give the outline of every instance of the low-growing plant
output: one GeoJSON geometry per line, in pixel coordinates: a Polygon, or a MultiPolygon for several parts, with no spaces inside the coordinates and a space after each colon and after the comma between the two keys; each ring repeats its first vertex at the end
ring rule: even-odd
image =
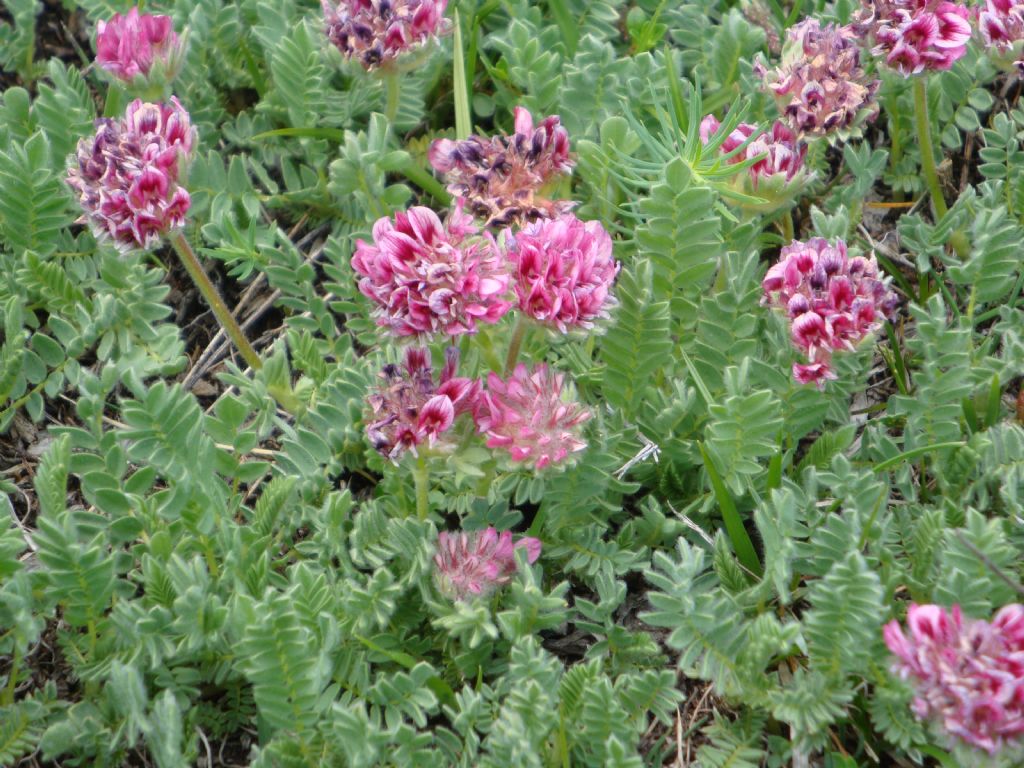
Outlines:
{"type": "Polygon", "coordinates": [[[1021,71],[1024,10],[1013,2],[724,3],[599,0],[328,0],[324,2],[85,3],[14,3],[0,27],[0,328],[0,761],[3,765],[619,767],[1016,766],[1024,762],[1024,527],[1024,312],[1021,71]]]}

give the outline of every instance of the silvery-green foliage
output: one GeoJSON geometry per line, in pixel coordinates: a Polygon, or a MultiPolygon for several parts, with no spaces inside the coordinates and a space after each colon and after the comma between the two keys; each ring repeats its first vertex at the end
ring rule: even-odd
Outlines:
{"type": "MultiPolygon", "coordinates": [[[[349,261],[376,221],[415,204],[444,212],[448,196],[426,161],[430,140],[453,136],[455,36],[433,43],[400,78],[395,116],[387,120],[388,85],[328,44],[316,3],[207,0],[146,4],[189,31],[190,47],[174,89],[199,130],[187,182],[193,202],[185,235],[232,306],[251,288],[262,371],[213,362],[202,390],[189,376],[213,335],[169,248],[122,257],[77,222],[77,204],[64,182],[68,155],[101,114],[116,115],[127,101],[82,61],[37,48],[37,2],[18,0],[0,27],[0,60],[5,76],[0,115],[0,456],[17,458],[0,476],[0,763],[15,765],[29,754],[68,765],[193,764],[229,745],[254,766],[636,766],[668,763],[683,728],[701,767],[920,762],[936,742],[908,709],[913,691],[889,674],[881,625],[902,615],[904,600],[960,605],[973,618],[1020,599],[1024,436],[1011,408],[1023,370],[1021,113],[993,97],[994,68],[979,48],[928,84],[934,134],[947,149],[971,143],[983,182],[952,164],[949,214],[938,219],[911,201],[923,194],[909,83],[884,74],[881,114],[864,142],[808,152],[818,178],[788,216],[798,237],[842,237],[863,254],[876,245],[903,305],[882,339],[844,354],[825,389],[793,384],[789,325],[762,304],[762,279],[784,238],[787,218],[750,213],[736,183],[752,162],[730,164],[716,144],[743,121],[765,130],[778,114],[753,77],[752,62],[792,21],[776,3],[751,3],[588,0],[457,2],[472,129],[488,136],[511,130],[515,106],[562,118],[577,166],[552,194],[575,201],[580,218],[600,220],[615,239],[617,304],[595,333],[558,338],[531,330],[519,359],[564,371],[593,415],[582,432],[589,445],[570,466],[536,474],[484,447],[468,421],[458,427],[453,453],[430,459],[429,517],[418,516],[412,455],[390,463],[366,442],[367,395],[400,352],[375,324],[349,261]],[[488,599],[451,601],[436,586],[433,558],[439,530],[492,526],[540,537],[544,554],[488,599]],[[881,235],[867,211],[882,201],[900,218],[881,235]],[[698,124],[707,113],[722,118],[722,134],[705,147],[698,124]],[[750,538],[755,563],[745,556],[727,516],[750,538]],[[60,674],[39,685],[44,663],[60,674]],[[299,403],[278,408],[283,390],[299,403]]],[[[461,376],[502,371],[510,319],[459,343],[461,376]]],[[[87,28],[131,3],[87,0],[76,4],[87,28]]],[[[846,20],[853,7],[844,1],[814,13],[846,20]]]]}

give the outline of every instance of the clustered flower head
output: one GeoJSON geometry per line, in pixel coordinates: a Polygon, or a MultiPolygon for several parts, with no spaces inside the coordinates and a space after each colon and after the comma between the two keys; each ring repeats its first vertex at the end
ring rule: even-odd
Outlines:
{"type": "Polygon", "coordinates": [[[443,532],[439,533],[435,564],[435,578],[441,592],[452,599],[463,600],[489,596],[499,587],[508,583],[516,571],[515,548],[526,549],[528,563],[533,564],[541,553],[541,543],[537,538],[525,537],[513,544],[511,532],[505,531],[500,533],[491,526],[482,531],[455,533],[443,532]]]}
{"type": "Polygon", "coordinates": [[[828,135],[846,139],[857,132],[865,122],[877,116],[879,108],[874,98],[881,82],[868,77],[861,65],[858,41],[851,28],[828,24],[823,27],[817,19],[809,18],[790,29],[779,67],[768,71],[761,63],[755,67],[767,88],[775,95],[783,119],[797,135],[820,137],[828,135]]]}
{"type": "Polygon", "coordinates": [[[926,70],[947,70],[966,53],[966,46],[971,36],[970,11],[966,6],[944,0],[864,0],[864,6],[858,15],[855,29],[873,40],[872,54],[884,57],[886,64],[906,76],[918,74],[926,70]]]}
{"type": "Polygon", "coordinates": [[[1024,3],[1017,0],[985,0],[984,6],[978,15],[978,26],[986,46],[993,48],[1001,54],[1009,54],[1016,58],[1014,65],[1019,73],[1024,75],[1024,59],[1021,59],[1021,43],[1024,39],[1024,3]]]}
{"type": "MultiPolygon", "coordinates": [[[[729,158],[730,165],[761,157],[736,178],[738,191],[761,198],[765,202],[757,204],[744,204],[749,208],[763,212],[770,212],[792,203],[800,189],[811,179],[804,164],[807,148],[785,124],[776,121],[768,132],[759,133],[756,125],[741,123],[724,139],[719,148],[721,154],[726,155],[736,150],[749,140],[749,144],[729,158]]],[[[721,124],[713,115],[707,115],[701,122],[699,131],[702,142],[706,145],[719,131],[721,124]]]]}
{"type": "Polygon", "coordinates": [[[416,207],[395,214],[394,221],[384,216],[373,227],[373,244],[359,240],[350,264],[361,277],[359,289],[377,305],[378,324],[401,336],[441,333],[451,336],[475,332],[477,322],[496,323],[512,306],[508,300],[509,276],[496,244],[489,234],[478,235],[470,217],[458,205],[444,225],[433,211],[425,207],[416,207]]]}
{"type": "Polygon", "coordinates": [[[531,371],[521,362],[506,380],[493,373],[489,373],[486,390],[479,398],[474,416],[479,431],[486,434],[488,447],[505,449],[514,461],[527,463],[537,470],[564,462],[573,454],[584,449],[586,444],[580,435],[580,426],[592,415],[564,392],[564,375],[552,371],[545,365],[538,365],[531,371]]]}
{"type": "Polygon", "coordinates": [[[534,222],[518,232],[509,245],[508,255],[513,274],[515,292],[519,310],[542,323],[556,328],[563,333],[575,328],[592,328],[595,320],[608,316],[608,310],[615,304],[609,290],[620,266],[612,256],[612,240],[599,221],[582,222],[571,214],[565,214],[556,219],[534,222]]]}
{"type": "Polygon", "coordinates": [[[127,15],[116,14],[108,21],[99,21],[97,25],[96,44],[96,61],[99,66],[124,82],[131,84],[143,84],[149,81],[168,83],[175,77],[182,63],[184,44],[174,32],[171,16],[140,14],[137,8],[132,8],[127,15]]]}
{"type": "Polygon", "coordinates": [[[991,622],[982,620],[964,621],[958,606],[949,611],[939,605],[910,605],[907,618],[909,638],[896,620],[884,627],[884,640],[896,659],[893,669],[900,677],[913,683],[916,694],[912,708],[919,718],[935,720],[950,734],[993,755],[1024,734],[1024,605],[1014,604],[1001,608],[991,622]]]}
{"type": "Polygon", "coordinates": [[[782,250],[779,261],[769,269],[762,284],[765,303],[785,311],[790,324],[792,343],[805,355],[808,362],[793,365],[794,378],[801,383],[815,382],[822,387],[825,380],[836,378],[831,365],[833,351],[850,349],[881,327],[883,319],[893,314],[897,304],[896,294],[889,289],[887,279],[880,278],[875,257],[848,257],[845,243],[839,239],[834,246],[821,238],[813,238],[806,242],[794,241],[782,250]]]}
{"type": "Polygon", "coordinates": [[[437,447],[458,416],[472,411],[480,392],[480,382],[455,376],[458,360],[458,350],[450,347],[446,352],[446,362],[438,381],[434,381],[428,349],[411,347],[406,350],[403,365],[387,364],[380,374],[382,385],[368,398],[372,413],[366,432],[373,447],[384,456],[396,461],[406,450],[416,451],[417,447],[425,443],[431,448],[437,447]]]}
{"type": "Polygon", "coordinates": [[[549,116],[535,126],[530,112],[520,106],[514,109],[515,133],[510,136],[496,136],[486,139],[475,135],[461,141],[442,139],[433,142],[429,151],[429,160],[435,170],[445,175],[449,192],[454,196],[465,200],[468,210],[491,226],[503,226],[556,216],[570,210],[574,204],[568,201],[551,201],[542,196],[543,189],[559,175],[570,172],[574,164],[570,155],[568,134],[557,116],[549,116]]]}
{"type": "Polygon", "coordinates": [[[365,69],[392,66],[401,55],[449,31],[450,23],[444,16],[448,0],[321,0],[328,38],[346,58],[358,60],[365,69]]]}
{"type": "Polygon", "coordinates": [[[77,152],[67,176],[67,183],[75,192],[84,211],[81,222],[89,224],[98,238],[111,240],[121,251],[151,247],[169,230],[183,225],[190,205],[189,193],[180,185],[181,176],[192,151],[195,135],[187,112],[173,97],[168,104],[156,104],[133,100],[120,120],[105,118],[96,121],[96,135],[79,140],[77,152]]]}

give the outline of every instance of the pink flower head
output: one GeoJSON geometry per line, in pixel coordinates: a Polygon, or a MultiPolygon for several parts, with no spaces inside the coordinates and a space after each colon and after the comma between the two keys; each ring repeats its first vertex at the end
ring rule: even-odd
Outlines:
{"type": "Polygon", "coordinates": [[[781,251],[779,261],[769,269],[763,281],[764,303],[785,311],[790,324],[792,342],[807,358],[808,364],[794,364],[793,377],[800,383],[814,382],[823,387],[825,380],[836,378],[831,368],[832,352],[842,349],[852,350],[857,344],[880,328],[883,320],[895,312],[898,297],[888,288],[888,279],[880,278],[875,257],[848,257],[845,243],[838,239],[833,247],[820,237],[805,242],[795,241],[781,251]]]}
{"type": "Polygon", "coordinates": [[[474,135],[462,141],[440,139],[433,142],[429,151],[429,160],[434,169],[445,176],[451,194],[466,201],[468,209],[488,226],[501,226],[554,217],[571,209],[574,204],[568,201],[552,201],[541,197],[542,190],[560,175],[570,172],[574,163],[570,155],[568,134],[557,116],[549,116],[535,126],[531,114],[521,106],[514,109],[515,133],[510,136],[497,136],[487,139],[474,135]]]}
{"type": "Polygon", "coordinates": [[[508,583],[516,571],[515,549],[521,548],[526,550],[528,563],[533,564],[541,553],[541,543],[537,538],[525,537],[513,544],[511,531],[500,532],[490,526],[486,530],[467,533],[441,532],[438,537],[437,551],[435,555],[435,576],[439,589],[451,599],[464,601],[472,598],[489,596],[499,587],[508,583]]]}
{"type": "Polygon", "coordinates": [[[868,78],[860,62],[860,49],[856,35],[850,27],[840,27],[830,24],[823,27],[817,19],[809,18],[790,29],[780,65],[770,72],[761,64],[754,66],[766,86],[775,96],[783,119],[797,135],[821,137],[826,135],[845,139],[858,132],[865,122],[877,116],[879,108],[874,98],[881,81],[868,78]]]}
{"type": "Polygon", "coordinates": [[[1024,4],[1019,0],[985,0],[984,6],[978,15],[978,26],[983,40],[986,46],[996,51],[1001,57],[1018,59],[1013,63],[1018,71],[1024,74],[1024,61],[1021,57],[1021,43],[1024,39],[1024,4]]]}
{"type": "Polygon", "coordinates": [[[427,43],[431,40],[448,32],[451,24],[444,16],[448,0],[321,0],[328,38],[346,58],[358,60],[366,70],[392,66],[401,55],[427,43]]]}
{"type": "Polygon", "coordinates": [[[591,413],[563,394],[564,376],[560,373],[554,373],[545,365],[539,365],[531,372],[521,363],[506,381],[493,373],[488,375],[487,389],[478,400],[474,416],[479,431],[486,434],[488,447],[506,449],[514,461],[530,464],[537,470],[566,461],[572,454],[585,449],[586,443],[580,436],[580,425],[591,417],[591,413]]]}
{"type": "Polygon", "coordinates": [[[188,193],[178,182],[191,153],[195,137],[188,114],[175,97],[169,104],[154,104],[135,100],[129,105],[123,118],[119,120],[104,118],[96,121],[97,132],[93,137],[81,139],[66,180],[77,196],[85,214],[80,222],[89,224],[97,237],[110,240],[122,251],[151,247],[169,230],[183,225],[191,202],[188,193]]]}
{"type": "MultiPolygon", "coordinates": [[[[756,125],[741,123],[725,138],[718,150],[723,156],[735,152],[726,162],[737,164],[753,158],[761,157],[743,173],[737,175],[734,182],[739,192],[764,199],[764,203],[744,205],[751,209],[767,213],[794,203],[797,195],[811,178],[804,164],[807,147],[797,139],[791,130],[781,122],[775,122],[769,132],[759,133],[756,125]],[[749,141],[743,149],[735,151],[749,141]]],[[[700,138],[705,145],[719,131],[721,124],[713,115],[707,115],[700,124],[700,138]]]]}
{"type": "Polygon", "coordinates": [[[1024,606],[1013,604],[1000,609],[991,623],[983,620],[965,621],[956,605],[949,611],[937,605],[910,605],[907,619],[909,638],[897,621],[886,624],[883,633],[886,644],[896,658],[892,668],[902,679],[911,681],[915,687],[914,712],[920,719],[933,719],[949,734],[993,755],[1024,734],[1024,606]]]}
{"type": "Polygon", "coordinates": [[[446,362],[438,382],[434,382],[428,349],[410,347],[406,350],[403,365],[386,364],[380,375],[383,383],[368,399],[372,412],[372,422],[367,425],[367,435],[374,448],[384,456],[396,461],[406,450],[416,451],[416,447],[424,443],[433,448],[443,443],[443,436],[451,427],[459,415],[472,411],[480,392],[480,381],[455,376],[458,360],[458,351],[453,347],[446,350],[446,362]]]}
{"type": "Polygon", "coordinates": [[[926,70],[947,70],[966,53],[966,45],[971,36],[970,11],[966,6],[944,0],[863,0],[864,5],[857,18],[854,28],[858,34],[869,37],[874,42],[873,55],[884,57],[886,64],[906,76],[920,73],[926,70]]]}
{"type": "Polygon", "coordinates": [[[584,223],[571,214],[563,214],[560,218],[535,222],[518,232],[509,247],[508,256],[511,261],[519,309],[540,322],[552,326],[565,333],[572,328],[592,328],[595,319],[606,317],[614,301],[609,291],[620,266],[612,257],[612,240],[598,221],[584,223]]]}
{"type": "Polygon", "coordinates": [[[132,8],[127,15],[116,14],[108,21],[97,22],[96,47],[96,60],[100,67],[126,83],[136,83],[154,79],[169,83],[180,69],[184,46],[174,31],[171,17],[163,15],[140,14],[137,8],[132,8]]]}
{"type": "Polygon", "coordinates": [[[496,243],[489,234],[478,235],[470,217],[458,205],[444,225],[433,211],[425,207],[416,207],[395,214],[394,221],[384,216],[374,224],[372,244],[359,240],[350,264],[361,277],[360,291],[377,305],[378,324],[389,328],[399,336],[440,333],[452,336],[476,331],[476,322],[496,323],[512,306],[506,299],[510,279],[496,243]]]}

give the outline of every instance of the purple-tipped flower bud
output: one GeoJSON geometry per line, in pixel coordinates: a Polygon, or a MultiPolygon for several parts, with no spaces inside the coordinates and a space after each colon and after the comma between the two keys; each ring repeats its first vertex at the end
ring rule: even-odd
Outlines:
{"type": "Polygon", "coordinates": [[[489,374],[486,391],[478,400],[474,417],[479,431],[486,434],[488,447],[506,449],[514,461],[531,464],[536,470],[566,462],[572,454],[584,449],[587,443],[580,437],[580,427],[592,415],[563,392],[564,378],[561,373],[554,373],[545,365],[539,365],[531,371],[520,363],[505,381],[493,373],[489,374]]]}
{"type": "Polygon", "coordinates": [[[450,23],[444,16],[448,0],[321,0],[325,21],[327,37],[346,58],[358,60],[366,70],[371,70],[380,67],[391,67],[405,53],[421,46],[449,31],[450,23]]]}
{"type": "Polygon", "coordinates": [[[1019,0],[985,0],[984,6],[978,15],[978,25],[984,44],[994,52],[996,61],[1006,69],[1014,69],[1020,74],[1024,68],[1024,59],[1022,59],[1022,43],[1024,39],[1024,4],[1019,0]]]}
{"type": "Polygon", "coordinates": [[[884,627],[884,640],[896,659],[892,671],[913,684],[916,693],[912,708],[918,718],[931,721],[952,736],[994,756],[1012,745],[1019,748],[1024,732],[1024,605],[1014,604],[1001,608],[991,622],[981,620],[965,621],[957,605],[949,611],[941,605],[911,605],[907,616],[908,636],[896,620],[884,627]]]}
{"type": "MultiPolygon", "coordinates": [[[[737,164],[753,158],[760,158],[743,172],[732,178],[737,191],[749,196],[760,198],[763,202],[742,202],[741,206],[750,210],[767,213],[795,204],[797,197],[813,177],[804,164],[807,147],[781,122],[775,122],[769,132],[758,134],[756,125],[740,123],[720,145],[719,151],[723,156],[732,153],[749,140],[746,146],[729,158],[728,163],[737,164]]],[[[705,144],[720,130],[720,122],[712,115],[707,115],[700,124],[700,138],[705,144]]]]}
{"type": "Polygon", "coordinates": [[[508,257],[512,267],[514,286],[519,309],[539,322],[565,333],[576,328],[592,328],[595,320],[606,317],[615,302],[609,291],[620,266],[612,256],[612,240],[598,221],[582,222],[570,213],[556,219],[532,223],[518,233],[509,246],[508,257]]]}
{"type": "Polygon", "coordinates": [[[780,64],[775,70],[766,70],[762,64],[757,67],[766,88],[774,94],[783,120],[798,136],[839,138],[846,139],[859,134],[864,123],[875,118],[880,110],[874,98],[881,81],[867,77],[860,60],[860,50],[856,35],[850,27],[822,26],[818,20],[811,17],[790,29],[780,64]]]}
{"type": "Polygon", "coordinates": [[[96,61],[100,68],[137,90],[148,94],[155,88],[160,90],[174,79],[180,69],[184,55],[185,42],[174,33],[171,16],[140,14],[137,8],[132,8],[127,15],[116,14],[108,21],[98,21],[96,36],[96,61]]]}
{"type": "Polygon", "coordinates": [[[93,137],[81,139],[66,181],[75,192],[84,212],[81,222],[89,224],[97,238],[110,240],[122,251],[151,247],[169,230],[182,226],[191,203],[188,193],[179,183],[195,142],[195,132],[190,123],[189,116],[175,97],[169,104],[153,104],[135,100],[129,105],[123,118],[119,120],[104,118],[96,121],[97,132],[93,137]]]}
{"type": "Polygon", "coordinates": [[[451,336],[475,332],[477,322],[495,323],[513,306],[507,298],[510,277],[494,239],[488,234],[478,235],[470,217],[458,205],[444,224],[433,211],[425,207],[416,207],[378,220],[373,227],[373,244],[358,240],[351,267],[362,277],[359,284],[361,292],[377,305],[378,324],[390,328],[396,335],[405,336],[441,333],[451,336]]]}
{"type": "Polygon", "coordinates": [[[501,586],[508,583],[516,572],[515,549],[521,548],[526,550],[527,562],[533,564],[541,553],[541,541],[531,537],[524,537],[513,544],[511,531],[500,532],[490,526],[486,530],[467,533],[440,532],[435,559],[435,579],[441,592],[453,600],[467,600],[480,597],[487,597],[501,586]]]}
{"type": "Polygon", "coordinates": [[[523,107],[515,107],[515,133],[510,136],[497,136],[486,139],[475,135],[461,141],[442,139],[433,142],[429,151],[429,161],[437,172],[444,174],[450,194],[465,200],[468,210],[485,221],[486,226],[505,226],[556,217],[571,210],[574,204],[568,201],[554,201],[543,198],[543,190],[561,175],[570,172],[574,164],[569,151],[569,137],[557,116],[549,116],[535,126],[531,114],[523,107]]]}
{"type": "Polygon", "coordinates": [[[407,450],[416,451],[417,447],[425,443],[432,448],[446,448],[444,436],[459,415],[472,412],[480,393],[480,381],[455,376],[458,362],[458,351],[453,347],[446,350],[446,363],[436,384],[434,382],[428,350],[414,347],[406,350],[402,367],[391,364],[384,366],[380,374],[383,384],[367,399],[373,413],[366,429],[367,436],[374,448],[383,455],[395,461],[407,450]]]}
{"type": "Polygon", "coordinates": [[[888,287],[888,279],[880,278],[875,258],[847,257],[846,244],[840,239],[831,247],[823,238],[813,238],[805,243],[797,241],[782,249],[779,261],[769,269],[763,281],[764,303],[785,310],[791,325],[791,339],[795,347],[806,356],[808,363],[793,365],[794,378],[801,383],[815,382],[822,387],[826,379],[835,378],[831,365],[833,351],[852,348],[879,329],[884,318],[893,316],[898,298],[888,287]]]}
{"type": "Polygon", "coordinates": [[[966,53],[966,45],[971,36],[970,11],[966,6],[944,0],[863,0],[864,4],[853,26],[858,35],[867,36],[874,44],[873,55],[883,57],[888,66],[906,76],[918,74],[927,70],[947,70],[966,53]]]}

